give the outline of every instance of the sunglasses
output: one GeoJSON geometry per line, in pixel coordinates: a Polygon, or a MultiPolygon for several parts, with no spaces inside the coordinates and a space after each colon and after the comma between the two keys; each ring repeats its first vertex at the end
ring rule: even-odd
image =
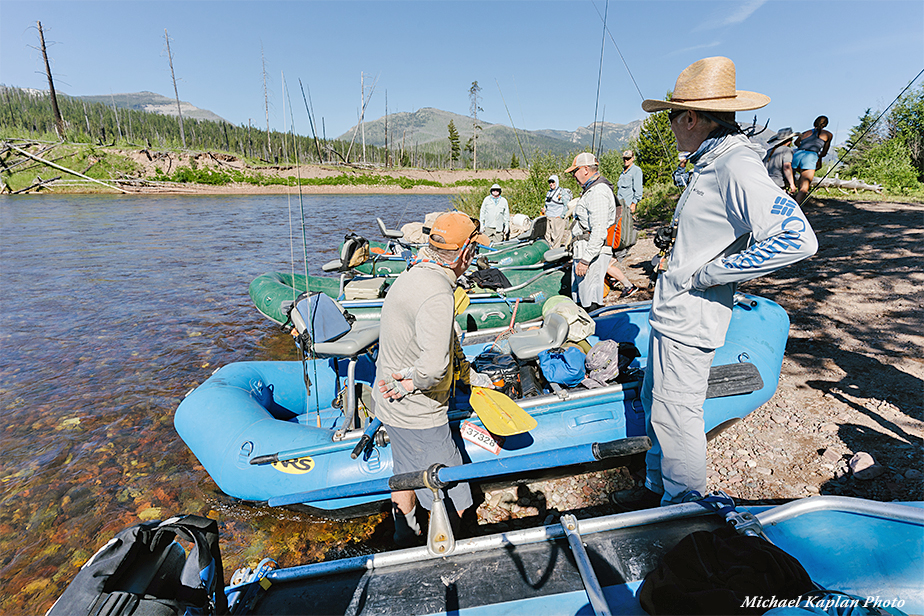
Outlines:
{"type": "Polygon", "coordinates": [[[685,113],[688,110],[676,109],[669,112],[668,116],[669,122],[672,122],[681,115],[685,113]]]}

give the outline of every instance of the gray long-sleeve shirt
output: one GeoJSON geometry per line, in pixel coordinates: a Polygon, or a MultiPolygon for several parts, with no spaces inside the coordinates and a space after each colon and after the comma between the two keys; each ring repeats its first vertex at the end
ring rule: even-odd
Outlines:
{"type": "Polygon", "coordinates": [[[455,277],[451,270],[430,262],[421,262],[400,275],[389,289],[382,307],[378,357],[376,364],[376,385],[381,379],[387,382],[393,373],[403,373],[410,368],[415,391],[396,401],[385,400],[377,385],[372,388],[376,414],[385,424],[408,429],[422,429],[440,426],[448,422],[448,405],[453,377],[454,313],[453,291],[455,284],[455,277]]]}
{"type": "Polygon", "coordinates": [[[586,190],[579,199],[574,210],[574,216],[577,223],[571,232],[576,236],[590,234],[586,240],[575,240],[572,248],[574,260],[582,260],[588,263],[599,255],[605,244],[608,228],[615,223],[617,212],[617,203],[610,184],[606,179],[602,177],[586,190]]]}
{"type": "Polygon", "coordinates": [[[811,256],[817,251],[817,239],[808,221],[798,205],[769,179],[757,150],[744,136],[732,135],[706,154],[695,166],[691,179],[677,206],[679,214],[677,238],[669,257],[667,269],[660,277],[656,286],[650,319],[651,326],[667,337],[690,346],[717,348],[724,344],[737,283],[755,278],[811,256]]]}

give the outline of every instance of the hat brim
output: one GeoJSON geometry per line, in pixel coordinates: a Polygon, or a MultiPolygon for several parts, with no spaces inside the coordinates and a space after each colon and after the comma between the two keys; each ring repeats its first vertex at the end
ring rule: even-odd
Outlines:
{"type": "Polygon", "coordinates": [[[669,109],[723,112],[751,110],[761,108],[767,105],[772,100],[768,96],[754,92],[736,90],[736,97],[721,98],[682,102],[677,101],[648,99],[643,101],[642,106],[643,110],[650,113],[669,109]]]}

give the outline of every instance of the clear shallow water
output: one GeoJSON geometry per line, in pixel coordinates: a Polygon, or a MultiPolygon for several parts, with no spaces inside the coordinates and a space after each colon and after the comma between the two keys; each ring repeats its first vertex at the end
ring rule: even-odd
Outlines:
{"type": "MultiPolygon", "coordinates": [[[[387,541],[376,528],[380,516],[343,525],[281,510],[241,506],[221,493],[173,430],[173,413],[183,396],[223,364],[241,360],[296,359],[293,342],[254,309],[247,292],[250,281],[264,272],[291,270],[290,209],[296,226],[300,217],[298,196],[264,195],[207,197],[74,196],[66,197],[0,197],[0,565],[0,613],[44,613],[87,558],[117,530],[144,519],[162,519],[179,512],[219,517],[226,574],[268,555],[287,566],[336,556],[387,541]]],[[[381,239],[374,217],[381,216],[390,229],[451,206],[447,196],[312,196],[304,197],[309,272],[320,274],[320,265],[334,258],[343,235],[352,230],[371,239],[381,239]]],[[[301,229],[295,226],[296,271],[304,271],[301,229]]]]}

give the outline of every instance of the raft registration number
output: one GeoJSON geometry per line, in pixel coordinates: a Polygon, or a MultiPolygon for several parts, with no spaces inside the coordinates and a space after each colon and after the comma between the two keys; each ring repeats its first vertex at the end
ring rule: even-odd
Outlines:
{"type": "Polygon", "coordinates": [[[307,456],[290,460],[279,461],[272,463],[272,467],[279,471],[290,474],[304,474],[309,472],[314,468],[315,464],[314,460],[310,457],[307,456]]]}
{"type": "Polygon", "coordinates": [[[460,433],[463,439],[472,443],[496,455],[500,453],[501,445],[494,436],[482,427],[464,420],[460,426],[460,433]]]}

